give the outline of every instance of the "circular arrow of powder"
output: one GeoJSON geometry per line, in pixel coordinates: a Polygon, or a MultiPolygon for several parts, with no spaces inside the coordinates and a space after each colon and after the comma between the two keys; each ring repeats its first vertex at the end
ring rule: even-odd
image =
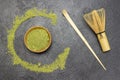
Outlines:
{"type": "Polygon", "coordinates": [[[56,59],[50,64],[38,65],[40,64],[33,64],[25,61],[20,58],[17,54],[14,48],[14,45],[15,33],[19,26],[25,21],[33,17],[38,16],[45,17],[51,19],[51,24],[55,25],[57,20],[57,18],[56,14],[55,14],[51,12],[47,14],[46,11],[47,10],[37,10],[36,8],[32,8],[32,9],[26,11],[25,14],[19,17],[20,16],[16,16],[14,22],[13,20],[13,25],[12,29],[8,30],[8,34],[7,39],[8,37],[8,43],[7,47],[9,51],[9,52],[12,56],[13,63],[14,65],[18,65],[18,64],[27,69],[31,71],[40,72],[45,72],[49,73],[47,72],[52,72],[57,69],[59,69],[63,70],[65,68],[66,60],[68,56],[70,48],[68,48],[64,49],[64,52],[60,53],[56,59]]]}

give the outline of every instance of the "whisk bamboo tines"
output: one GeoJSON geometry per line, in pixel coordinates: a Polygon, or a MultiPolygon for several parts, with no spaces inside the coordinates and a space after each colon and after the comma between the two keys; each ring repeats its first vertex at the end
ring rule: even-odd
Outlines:
{"type": "Polygon", "coordinates": [[[96,10],[91,11],[93,12],[88,13],[83,16],[85,20],[91,28],[97,35],[99,42],[103,51],[104,52],[109,51],[111,49],[106,35],[105,30],[105,9],[103,8],[96,10]]]}

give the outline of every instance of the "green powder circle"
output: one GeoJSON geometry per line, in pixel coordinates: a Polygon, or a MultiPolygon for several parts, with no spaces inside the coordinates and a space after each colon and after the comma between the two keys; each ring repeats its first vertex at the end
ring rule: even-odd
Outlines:
{"type": "Polygon", "coordinates": [[[48,32],[45,28],[39,27],[34,27],[30,28],[26,33],[25,38],[27,48],[31,50],[32,51],[36,52],[40,52],[44,51],[48,48],[51,43],[51,37],[49,32],[48,34],[48,32]]]}
{"type": "Polygon", "coordinates": [[[14,21],[13,22],[13,28],[9,30],[8,31],[7,40],[8,38],[8,45],[7,45],[9,52],[12,56],[13,63],[14,65],[18,65],[18,64],[25,68],[26,69],[31,70],[29,71],[41,72],[45,72],[49,73],[47,72],[52,72],[57,69],[59,69],[63,70],[65,68],[66,60],[68,56],[70,49],[71,48],[68,48],[64,49],[64,52],[60,53],[56,59],[50,64],[48,64],[40,65],[40,63],[36,64],[33,64],[25,61],[20,58],[17,54],[14,48],[14,45],[15,33],[19,26],[25,21],[33,17],[38,16],[45,17],[50,19],[53,21],[50,23],[55,24],[56,22],[56,16],[57,18],[56,14],[52,13],[52,12],[47,14],[46,11],[47,10],[40,10],[42,11],[35,9],[37,8],[32,8],[34,9],[27,10],[24,15],[20,16],[21,17],[17,16],[16,16],[14,21]]]}

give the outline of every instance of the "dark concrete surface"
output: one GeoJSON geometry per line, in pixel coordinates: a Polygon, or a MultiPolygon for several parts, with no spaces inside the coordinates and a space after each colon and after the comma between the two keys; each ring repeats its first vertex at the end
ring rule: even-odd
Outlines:
{"type": "Polygon", "coordinates": [[[0,80],[120,80],[120,0],[0,0],[0,80]],[[65,49],[63,48],[70,47],[71,49],[66,64],[66,68],[63,70],[57,70],[51,73],[36,73],[25,69],[19,65],[15,66],[14,66],[10,55],[8,55],[7,44],[7,33],[6,29],[11,29],[12,27],[12,23],[16,15],[23,15],[25,11],[34,7],[35,7],[41,10],[43,9],[47,9],[49,11],[53,10],[52,11],[57,14],[58,18],[58,22],[56,26],[51,25],[49,20],[45,18],[41,17],[36,17],[29,20],[20,25],[20,26],[16,32],[15,42],[14,43],[16,52],[17,52],[20,57],[24,60],[32,63],[36,63],[40,61],[45,64],[50,63],[65,49]],[[32,53],[26,49],[23,43],[23,38],[25,31],[26,30],[32,26],[33,25],[42,25],[48,28],[52,35],[53,41],[53,43],[49,50],[43,54],[40,55],[32,53]],[[98,9],[103,7],[106,11],[106,31],[112,50],[106,53],[102,52],[96,37],[95,35],[85,22],[82,16],[86,13],[94,9],[98,9]],[[70,25],[61,13],[62,9],[67,9],[70,14],[71,17],[86,38],[90,44],[102,61],[106,67],[108,71],[104,71],[101,67],[88,49],[76,33],[71,27],[70,25]]]}

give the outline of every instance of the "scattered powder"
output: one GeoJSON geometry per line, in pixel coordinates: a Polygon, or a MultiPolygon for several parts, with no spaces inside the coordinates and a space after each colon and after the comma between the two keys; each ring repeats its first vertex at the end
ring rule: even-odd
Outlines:
{"type": "Polygon", "coordinates": [[[31,18],[36,16],[40,16],[48,18],[52,20],[51,24],[52,23],[54,25],[56,24],[57,18],[56,14],[52,13],[52,12],[47,14],[45,10],[40,10],[42,11],[35,9],[37,8],[32,8],[34,9],[31,9],[25,12],[25,14],[20,17],[18,16],[16,16],[14,21],[13,24],[13,28],[10,30],[8,30],[8,37],[7,35],[8,41],[8,45],[7,45],[9,52],[12,56],[13,63],[14,65],[18,65],[18,64],[27,69],[31,71],[40,72],[45,72],[49,73],[47,72],[52,72],[57,69],[59,69],[63,70],[65,68],[66,60],[68,56],[70,49],[71,48],[66,48],[63,53],[59,54],[57,58],[50,64],[48,64],[40,65],[40,63],[36,64],[33,64],[25,61],[20,58],[17,54],[14,48],[14,45],[15,33],[19,26],[25,21],[31,18]]]}
{"type": "Polygon", "coordinates": [[[31,50],[38,51],[42,50],[49,46],[49,44],[50,40],[49,35],[47,31],[43,29],[38,29],[40,28],[36,29],[35,29],[29,32],[27,36],[27,45],[31,50]]]}

